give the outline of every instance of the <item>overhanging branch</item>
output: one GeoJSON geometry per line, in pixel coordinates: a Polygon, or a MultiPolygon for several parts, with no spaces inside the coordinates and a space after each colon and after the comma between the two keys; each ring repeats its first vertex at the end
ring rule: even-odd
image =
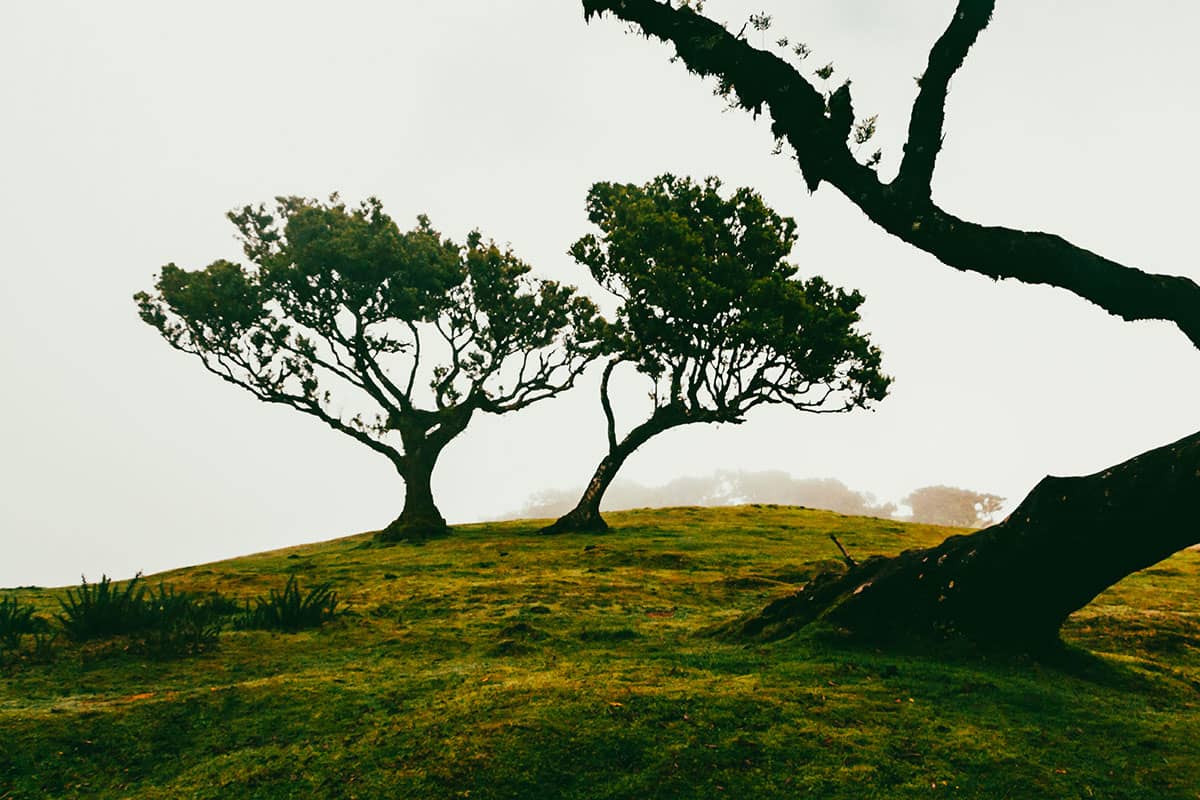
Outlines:
{"type": "Polygon", "coordinates": [[[924,176],[931,173],[937,151],[929,146],[932,136],[940,142],[945,87],[985,22],[991,3],[984,0],[962,0],[953,21],[930,55],[935,74],[926,78],[915,107],[916,141],[905,150],[909,180],[883,184],[873,170],[855,161],[845,138],[850,99],[847,87],[830,97],[830,115],[823,97],[792,65],[775,55],[758,49],[688,7],[677,8],[658,0],[582,0],[586,18],[606,12],[640,27],[646,34],[673,44],[679,57],[697,75],[719,77],[733,89],[740,106],[757,113],[767,108],[775,135],[791,143],[810,191],[823,181],[833,185],[882,228],[958,270],[1064,288],[1126,320],[1172,321],[1200,349],[1200,286],[1186,277],[1154,274],[1109,260],[1051,234],[984,226],[955,217],[932,203],[924,176]],[[968,12],[960,23],[956,16],[968,12]]]}

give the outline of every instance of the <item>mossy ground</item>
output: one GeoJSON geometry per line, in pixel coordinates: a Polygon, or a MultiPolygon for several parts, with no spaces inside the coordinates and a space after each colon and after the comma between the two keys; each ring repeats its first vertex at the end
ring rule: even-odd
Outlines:
{"type": "MultiPolygon", "coordinates": [[[[900,798],[945,795],[984,798],[1198,798],[1200,787],[1200,553],[1185,552],[1116,586],[1072,619],[1064,632],[1072,650],[1052,663],[964,654],[935,657],[863,649],[825,635],[747,646],[704,636],[706,628],[757,607],[839,558],[827,534],[834,531],[855,557],[933,544],[950,530],[788,508],[748,506],[730,509],[687,508],[610,514],[610,534],[537,537],[538,521],[463,526],[421,546],[372,547],[369,534],[180,570],[160,576],[177,587],[252,598],[296,573],[304,585],[331,580],[347,605],[346,613],[320,630],[294,634],[226,630],[218,650],[195,657],[157,662],[124,652],[118,643],[60,646],[50,662],[12,661],[0,673],[0,798],[84,797],[635,798],[900,798]]],[[[21,590],[15,594],[51,613],[62,590],[21,590]]]]}

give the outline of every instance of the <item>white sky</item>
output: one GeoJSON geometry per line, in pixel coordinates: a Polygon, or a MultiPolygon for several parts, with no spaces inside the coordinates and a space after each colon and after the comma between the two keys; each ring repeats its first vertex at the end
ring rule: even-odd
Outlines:
{"type": "MultiPolygon", "coordinates": [[[[783,469],[801,477],[833,477],[892,500],[917,486],[947,482],[1019,499],[1042,475],[1090,472],[1196,430],[1200,356],[1171,325],[1124,323],[1061,290],[1002,283],[956,272],[878,230],[832,189],[808,196],[792,161],[772,154],[767,122],[730,110],[660,45],[628,34],[612,19],[584,25],[580,4],[567,0],[150,3],[44,0],[0,5],[0,529],[0,586],[129,575],[380,527],[399,513],[402,486],[386,460],[307,417],[259,402],[214,378],[138,320],[130,297],[168,260],[193,268],[239,253],[224,211],[281,194],[377,196],[404,227],[421,211],[456,239],[477,225],[554,278],[587,283],[564,250],[587,229],[582,200],[594,180],[643,181],[664,170],[751,186],[800,223],[799,265],[866,294],[865,321],[897,382],[876,413],[809,416],[768,408],[739,427],[680,430],[654,440],[630,460],[623,476],[649,485],[721,468],[783,469]]],[[[999,0],[997,16],[954,83],[934,197],[950,211],[981,222],[1052,231],[1133,267],[1200,278],[1194,235],[1200,167],[1191,146],[1200,118],[1195,88],[1200,66],[1193,39],[1200,11],[1181,0],[1126,2],[999,0]]],[[[777,17],[767,41],[784,34],[813,48],[809,69],[833,61],[838,77],[851,76],[859,114],[879,113],[884,174],[892,174],[925,52],[949,19],[952,3],[709,1],[708,11],[737,25],[763,6],[777,17]]],[[[584,483],[605,446],[593,376],[573,394],[512,416],[478,418],[446,452],[435,474],[435,493],[451,522],[498,516],[541,488],[584,483]]]]}

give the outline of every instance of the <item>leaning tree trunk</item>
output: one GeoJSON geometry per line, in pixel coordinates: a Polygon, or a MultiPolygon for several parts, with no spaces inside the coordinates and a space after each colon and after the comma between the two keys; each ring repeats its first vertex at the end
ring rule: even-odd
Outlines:
{"type": "Polygon", "coordinates": [[[607,489],[625,461],[639,447],[654,436],[672,427],[695,421],[701,421],[699,417],[673,406],[666,406],[656,410],[650,419],[631,430],[627,436],[614,446],[610,446],[610,452],[602,459],[580,499],[573,509],[539,532],[547,534],[571,532],[603,532],[609,528],[600,513],[600,504],[607,489]]]}
{"type": "Polygon", "coordinates": [[[619,451],[609,454],[601,461],[576,506],[540,532],[544,533],[587,532],[605,532],[609,527],[600,514],[599,506],[605,492],[628,455],[619,451]]]}
{"type": "Polygon", "coordinates": [[[1200,498],[1200,436],[1199,432],[1088,477],[1045,477],[1010,516],[999,524],[970,535],[953,536],[934,548],[907,551],[893,558],[874,557],[841,573],[823,573],[793,595],[776,600],[758,613],[727,628],[734,635],[779,639],[818,620],[872,641],[965,638],[981,645],[1035,651],[1057,643],[1059,630],[1066,618],[1120,579],[1200,541],[1197,502],[1200,498]]]}

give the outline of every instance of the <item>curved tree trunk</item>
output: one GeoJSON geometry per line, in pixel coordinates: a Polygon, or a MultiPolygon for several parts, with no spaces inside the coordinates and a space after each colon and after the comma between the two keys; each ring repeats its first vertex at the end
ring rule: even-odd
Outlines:
{"type": "Polygon", "coordinates": [[[1200,497],[1200,437],[1200,432],[1087,477],[1045,477],[1005,521],[976,533],[951,537],[936,547],[869,559],[843,573],[823,573],[793,595],[776,600],[760,612],[726,628],[733,635],[769,639],[784,637],[818,620],[873,641],[965,638],[981,645],[1020,650],[1039,650],[1058,643],[1058,630],[1067,617],[1117,581],[1200,541],[1200,521],[1195,504],[1200,497]]]}
{"type": "Polygon", "coordinates": [[[599,506],[605,492],[628,455],[618,453],[609,454],[601,461],[576,506],[569,512],[541,531],[541,533],[586,532],[605,532],[609,527],[600,514],[599,506]]]}
{"type": "Polygon", "coordinates": [[[570,532],[603,532],[609,528],[600,513],[600,505],[605,492],[623,464],[635,450],[655,435],[676,426],[700,420],[689,416],[676,407],[669,406],[657,409],[649,419],[629,432],[627,436],[613,447],[600,463],[579,501],[573,509],[539,532],[547,534],[570,532]]]}

